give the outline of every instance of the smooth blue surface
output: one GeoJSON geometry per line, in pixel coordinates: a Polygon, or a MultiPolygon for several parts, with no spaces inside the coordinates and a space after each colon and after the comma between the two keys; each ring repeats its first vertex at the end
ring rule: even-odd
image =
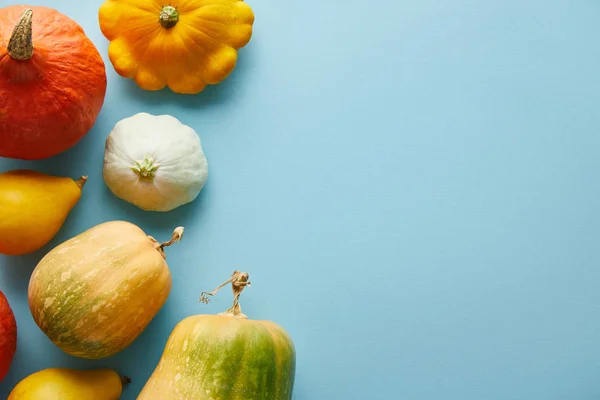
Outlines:
{"type": "Polygon", "coordinates": [[[254,285],[242,295],[244,311],[253,318],[274,320],[284,326],[294,338],[298,355],[295,400],[592,400],[600,397],[600,255],[598,251],[600,169],[600,4],[595,0],[457,0],[305,1],[248,0],[257,15],[252,43],[241,52],[238,67],[226,82],[195,97],[145,92],[116,75],[106,56],[108,44],[99,31],[96,14],[101,1],[46,0],[37,3],[55,7],[80,22],[106,59],[109,82],[106,104],[92,132],[71,151],[43,162],[0,161],[0,170],[24,167],[75,177],[90,174],[82,199],[55,240],[45,250],[26,257],[0,259],[0,289],[6,292],[19,320],[19,350],[9,376],[0,386],[0,397],[5,398],[15,383],[34,371],[49,367],[112,367],[134,378],[122,399],[134,400],[160,357],[166,340],[175,324],[188,315],[220,312],[229,306],[228,290],[207,306],[197,303],[198,294],[221,283],[234,269],[249,270],[254,285]],[[129,219],[157,238],[167,238],[176,225],[186,225],[185,239],[167,252],[174,278],[174,289],[164,309],[132,346],[113,358],[95,362],[74,359],[53,346],[33,323],[25,298],[29,275],[46,250],[96,224],[112,219],[129,219]],[[197,202],[168,214],[145,213],[115,198],[102,183],[101,170],[105,138],[117,120],[141,111],[172,114],[199,131],[210,165],[210,180],[197,202]]]}

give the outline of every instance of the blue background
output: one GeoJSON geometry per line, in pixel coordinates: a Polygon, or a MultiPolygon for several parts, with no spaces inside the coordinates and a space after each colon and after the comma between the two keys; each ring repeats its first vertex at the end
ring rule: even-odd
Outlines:
{"type": "Polygon", "coordinates": [[[59,156],[39,162],[0,161],[0,171],[22,167],[73,177],[90,174],[83,196],[56,239],[39,253],[17,258],[0,257],[0,289],[6,293],[19,321],[19,349],[9,376],[0,385],[2,399],[18,381],[34,371],[49,367],[112,367],[134,378],[122,399],[134,400],[158,361],[173,326],[187,315],[223,312],[231,300],[229,289],[207,306],[197,303],[198,293],[215,288],[235,269],[249,271],[254,285],[242,295],[243,310],[252,318],[275,320],[291,333],[298,351],[295,400],[359,399],[470,400],[588,400],[600,398],[600,276],[598,247],[600,168],[600,4],[595,0],[382,0],[378,2],[319,0],[248,0],[257,15],[253,40],[241,53],[237,69],[225,82],[196,96],[146,92],[116,74],[107,59],[107,42],[100,32],[96,12],[102,1],[45,0],[35,3],[55,7],[81,23],[106,59],[109,82],[106,103],[94,129],[75,148],[59,156]],[[134,222],[156,238],[167,238],[176,225],[188,228],[183,241],[167,251],[175,286],[166,305],[138,341],[117,356],[96,362],[74,359],[53,346],[32,322],[25,297],[29,276],[39,259],[52,247],[94,225],[115,218],[134,222]],[[105,138],[117,121],[138,112],[170,113],[199,131],[210,165],[209,183],[196,202],[167,214],[145,213],[115,198],[103,184],[101,172],[105,138]]]}

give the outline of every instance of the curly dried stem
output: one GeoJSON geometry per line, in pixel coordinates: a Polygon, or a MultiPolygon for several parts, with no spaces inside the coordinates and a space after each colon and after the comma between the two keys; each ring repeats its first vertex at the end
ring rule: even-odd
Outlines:
{"type": "Polygon", "coordinates": [[[149,237],[153,242],[155,242],[157,251],[159,251],[163,257],[164,258],[166,259],[166,255],[164,249],[166,247],[170,246],[175,243],[181,240],[184,234],[184,227],[177,227],[173,232],[172,236],[170,240],[166,242],[160,243],[150,235],[149,237]]]}
{"type": "Polygon", "coordinates": [[[32,24],[33,10],[29,9],[25,9],[11,36],[7,47],[7,51],[10,57],[17,60],[24,61],[33,57],[34,50],[32,36],[32,24]]]}
{"type": "Polygon", "coordinates": [[[241,312],[241,307],[239,303],[239,299],[242,292],[246,286],[250,286],[252,282],[248,282],[249,274],[245,272],[242,272],[235,270],[230,279],[218,287],[212,292],[202,292],[199,300],[207,305],[210,301],[209,296],[213,296],[222,288],[231,283],[234,296],[233,305],[230,309],[223,313],[220,313],[219,315],[243,318],[247,318],[247,316],[241,312]]]}

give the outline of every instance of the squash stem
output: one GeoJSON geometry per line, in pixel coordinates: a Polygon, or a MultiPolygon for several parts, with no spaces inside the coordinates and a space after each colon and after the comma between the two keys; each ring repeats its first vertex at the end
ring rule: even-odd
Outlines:
{"type": "Polygon", "coordinates": [[[130,168],[141,178],[144,179],[148,179],[152,180],[155,176],[157,170],[160,166],[160,164],[156,163],[153,157],[147,155],[143,161],[137,160],[135,161],[135,165],[130,168]]]}
{"type": "Polygon", "coordinates": [[[82,189],[86,183],[88,179],[88,177],[86,176],[82,176],[77,180],[75,182],[81,190],[82,189]]]}
{"type": "Polygon", "coordinates": [[[251,282],[248,281],[250,275],[246,272],[242,272],[235,270],[230,279],[218,287],[212,292],[202,292],[199,300],[207,305],[210,301],[209,296],[213,296],[222,288],[231,283],[234,296],[233,306],[225,312],[218,315],[246,318],[248,317],[241,312],[241,307],[239,303],[239,299],[242,292],[246,286],[251,286],[251,282]]]}
{"type": "Polygon", "coordinates": [[[175,243],[181,240],[183,236],[184,232],[184,227],[177,227],[174,231],[170,240],[159,244],[154,238],[150,236],[149,238],[155,243],[156,243],[156,248],[165,259],[166,259],[166,255],[164,249],[166,247],[170,246],[175,243]]]}
{"type": "Polygon", "coordinates": [[[131,383],[132,382],[131,378],[127,377],[128,376],[124,376],[122,377],[121,378],[121,382],[123,387],[131,383]]]}
{"type": "Polygon", "coordinates": [[[176,242],[180,241],[182,239],[184,232],[184,227],[177,227],[174,231],[170,240],[161,244],[160,247],[162,249],[171,245],[176,242]]]}
{"type": "Polygon", "coordinates": [[[179,13],[177,8],[169,5],[170,6],[164,6],[161,11],[159,15],[159,22],[164,28],[169,29],[173,27],[178,23],[179,19],[179,13]]]}
{"type": "Polygon", "coordinates": [[[33,57],[34,50],[32,38],[32,25],[33,9],[25,9],[11,36],[7,47],[7,51],[10,57],[16,60],[24,61],[33,57]]]}

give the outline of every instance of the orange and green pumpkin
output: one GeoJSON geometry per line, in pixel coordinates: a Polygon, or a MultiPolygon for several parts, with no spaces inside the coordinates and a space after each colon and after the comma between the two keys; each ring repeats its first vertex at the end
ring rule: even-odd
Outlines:
{"type": "Polygon", "coordinates": [[[176,229],[171,240],[161,244],[147,235],[136,225],[122,221],[113,221],[98,225],[57,246],[42,259],[31,276],[28,293],[30,310],[35,321],[44,333],[60,348],[67,353],[81,358],[98,359],[116,354],[133,342],[146,327],[166,301],[171,289],[172,280],[163,248],[182,238],[183,228],[176,229]]]}
{"type": "Polygon", "coordinates": [[[240,310],[238,299],[242,289],[249,283],[247,274],[236,271],[228,283],[232,283],[235,296],[234,306],[227,312],[217,315],[199,315],[186,318],[177,325],[168,340],[160,362],[139,396],[137,400],[205,400],[209,399],[230,400],[291,400],[294,385],[296,358],[294,345],[288,333],[278,324],[268,321],[249,320],[240,310]]]}

